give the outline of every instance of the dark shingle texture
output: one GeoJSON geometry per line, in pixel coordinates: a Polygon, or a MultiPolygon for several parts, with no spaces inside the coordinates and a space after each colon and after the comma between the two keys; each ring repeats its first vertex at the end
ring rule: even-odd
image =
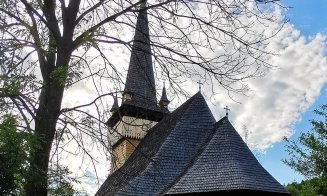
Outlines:
{"type": "Polygon", "coordinates": [[[212,126],[215,121],[204,99],[200,93],[198,93],[188,107],[169,135],[167,136],[157,152],[151,159],[153,160],[149,164],[144,171],[128,183],[129,184],[116,193],[119,195],[160,195],[174,183],[184,171],[188,168],[189,164],[198,152],[200,146],[205,145],[204,141],[208,134],[207,130],[211,130],[212,126]]]}
{"type": "Polygon", "coordinates": [[[239,190],[254,190],[268,192],[283,193],[287,193],[284,187],[277,182],[260,164],[239,135],[230,123],[226,117],[225,117],[215,124],[214,132],[211,139],[205,147],[203,151],[189,169],[182,177],[168,192],[168,194],[194,193],[239,190]]]}
{"type": "Polygon", "coordinates": [[[109,119],[106,124],[110,127],[114,127],[117,122],[119,121],[121,116],[125,115],[134,116],[138,116],[138,117],[156,121],[160,120],[165,114],[170,112],[165,108],[160,108],[157,102],[154,76],[151,56],[151,52],[149,32],[147,13],[146,9],[138,14],[135,32],[129,66],[126,81],[124,92],[132,93],[133,96],[131,101],[123,101],[120,107],[118,109],[115,104],[111,110],[114,113],[109,119]]]}
{"type": "Polygon", "coordinates": [[[147,11],[145,10],[139,13],[137,20],[130,61],[124,92],[125,91],[131,92],[133,95],[132,101],[124,103],[139,107],[143,107],[147,109],[159,110],[159,106],[157,104],[155,84],[153,69],[151,54],[150,42],[148,22],[147,11]]]}
{"type": "Polygon", "coordinates": [[[169,115],[168,113],[157,125],[153,127],[141,142],[138,147],[122,167],[114,173],[108,177],[97,193],[96,196],[111,195],[150,195],[201,194],[212,193],[226,195],[235,194],[266,195],[288,195],[283,186],[278,183],[259,163],[225,116],[216,123],[202,95],[198,93],[169,115]]]}
{"type": "Polygon", "coordinates": [[[152,128],[123,166],[118,170],[109,176],[100,188],[96,195],[152,195],[158,194],[171,186],[174,180],[179,178],[179,175],[185,171],[188,164],[195,155],[199,146],[203,145],[203,138],[206,138],[206,130],[213,130],[209,128],[214,124],[214,119],[204,99],[200,93],[197,93],[180,107],[170,114],[164,117],[156,126],[152,128]]]}

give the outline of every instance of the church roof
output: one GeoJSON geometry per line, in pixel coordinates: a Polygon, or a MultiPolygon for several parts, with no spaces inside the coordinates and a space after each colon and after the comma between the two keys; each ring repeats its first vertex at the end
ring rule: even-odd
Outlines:
{"type": "Polygon", "coordinates": [[[108,177],[98,191],[96,195],[118,195],[122,194],[133,195],[160,195],[187,169],[188,165],[197,153],[200,146],[204,145],[204,141],[208,133],[206,130],[210,129],[215,121],[202,95],[198,93],[173,112],[165,116],[157,125],[152,128],[138,146],[138,147],[122,167],[108,177]]]}
{"type": "Polygon", "coordinates": [[[124,92],[128,92],[133,94],[132,100],[126,104],[130,105],[134,105],[138,107],[147,107],[153,110],[158,110],[159,107],[157,103],[156,95],[155,82],[153,68],[151,53],[150,40],[148,22],[147,11],[143,10],[138,14],[137,20],[131,54],[129,66],[126,81],[124,92]]]}
{"type": "Polygon", "coordinates": [[[201,93],[197,93],[180,107],[173,112],[165,116],[157,125],[153,127],[141,142],[138,147],[122,167],[108,177],[98,191],[96,195],[100,196],[105,195],[152,195],[181,194],[222,191],[247,190],[262,191],[266,193],[273,193],[288,194],[285,190],[258,162],[226,117],[216,123],[201,93]]]}
{"type": "Polygon", "coordinates": [[[214,125],[214,131],[212,135],[203,150],[181,178],[172,186],[168,192],[170,194],[209,192],[237,190],[246,190],[270,192],[286,193],[285,188],[281,185],[262,167],[240,136],[230,123],[226,116],[214,125]]]}

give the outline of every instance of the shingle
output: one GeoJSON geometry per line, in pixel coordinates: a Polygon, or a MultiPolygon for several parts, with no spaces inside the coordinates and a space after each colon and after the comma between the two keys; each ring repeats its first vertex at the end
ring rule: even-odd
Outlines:
{"type": "Polygon", "coordinates": [[[137,20],[135,32],[128,71],[127,75],[125,87],[125,91],[131,92],[133,94],[133,98],[131,102],[125,103],[137,106],[146,107],[149,109],[157,110],[159,106],[157,102],[156,95],[155,83],[153,69],[151,54],[150,40],[148,22],[147,11],[145,10],[139,13],[137,20]]]}
{"type": "Polygon", "coordinates": [[[178,170],[182,170],[186,169],[186,164],[194,155],[199,146],[202,145],[202,137],[208,133],[204,132],[214,123],[214,119],[201,94],[197,93],[180,107],[170,114],[166,115],[157,125],[153,127],[141,142],[138,147],[122,167],[108,177],[98,191],[96,195],[123,195],[127,194],[134,195],[143,195],[150,192],[159,192],[164,190],[169,187],[171,182],[175,180],[176,176],[182,172],[171,173],[173,168],[178,165],[178,170]],[[156,184],[157,177],[169,179],[170,183],[160,181],[160,186],[150,186],[155,189],[149,189],[150,185],[156,184]],[[192,145],[192,149],[191,147],[186,145],[192,145]],[[181,165],[176,161],[180,161],[181,165]],[[196,135],[192,136],[193,132],[196,135]]]}
{"type": "Polygon", "coordinates": [[[170,114],[166,116],[154,127],[148,133],[123,167],[111,175],[101,187],[96,195],[163,195],[186,194],[218,192],[222,194],[239,193],[247,192],[253,195],[253,191],[258,194],[279,195],[287,195],[285,188],[276,181],[259,163],[225,116],[216,123],[204,99],[199,92],[180,107],[170,114]]]}
{"type": "Polygon", "coordinates": [[[180,179],[177,183],[172,186],[168,192],[168,194],[178,194],[208,192],[228,191],[237,190],[252,190],[276,193],[287,193],[284,187],[273,178],[261,165],[257,160],[239,135],[230,123],[226,117],[215,123],[213,135],[196,160],[184,175],[180,179]]]}
{"type": "Polygon", "coordinates": [[[132,94],[132,101],[122,101],[121,105],[118,109],[114,105],[115,109],[113,115],[108,119],[107,124],[109,127],[113,127],[119,121],[121,116],[128,114],[136,115],[140,114],[147,117],[147,119],[156,121],[160,120],[165,114],[170,112],[165,108],[160,108],[157,101],[156,96],[155,82],[151,54],[150,40],[148,22],[147,11],[145,10],[139,13],[137,19],[131,54],[129,66],[126,80],[124,92],[128,92],[132,94]]]}
{"type": "MultiPolygon", "coordinates": [[[[177,178],[188,168],[189,164],[196,155],[201,146],[205,144],[204,142],[208,134],[207,130],[211,130],[212,126],[215,121],[204,99],[200,93],[199,93],[194,96],[193,101],[189,103],[187,108],[184,113],[171,131],[164,139],[157,152],[151,158],[152,161],[148,164],[145,170],[140,173],[137,177],[133,179],[116,194],[118,195],[160,195],[174,183],[177,178]]],[[[152,140],[150,144],[148,142],[149,148],[153,148],[151,144],[156,143],[152,140]]]]}

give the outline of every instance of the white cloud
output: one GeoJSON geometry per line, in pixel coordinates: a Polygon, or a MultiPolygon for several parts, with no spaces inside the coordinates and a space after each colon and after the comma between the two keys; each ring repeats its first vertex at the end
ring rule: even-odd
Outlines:
{"type": "Polygon", "coordinates": [[[222,94],[215,97],[216,101],[214,101],[215,106],[212,110],[217,118],[221,117],[223,113],[222,109],[224,105],[228,105],[232,108],[231,115],[231,119],[239,133],[244,137],[244,132],[243,127],[246,126],[250,133],[248,140],[250,146],[259,150],[264,150],[270,147],[275,143],[282,140],[283,136],[288,137],[293,133],[294,124],[300,119],[302,113],[306,111],[314,102],[319,95],[323,85],[327,83],[327,59],[325,55],[325,36],[318,34],[312,38],[308,38],[301,36],[299,31],[295,29],[292,25],[287,24],[279,35],[271,40],[266,49],[277,51],[279,55],[271,57],[268,61],[278,68],[269,70],[265,77],[248,81],[248,85],[250,89],[247,97],[241,96],[236,98],[241,104],[236,103],[228,99],[228,97],[222,94]],[[216,110],[218,105],[220,111],[216,110]]]}

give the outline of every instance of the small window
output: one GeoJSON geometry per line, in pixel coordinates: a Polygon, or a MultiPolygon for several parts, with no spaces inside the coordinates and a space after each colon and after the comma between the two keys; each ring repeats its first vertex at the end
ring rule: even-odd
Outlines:
{"type": "Polygon", "coordinates": [[[123,96],[123,100],[124,102],[128,102],[132,100],[132,95],[129,93],[125,93],[123,96]]]}

